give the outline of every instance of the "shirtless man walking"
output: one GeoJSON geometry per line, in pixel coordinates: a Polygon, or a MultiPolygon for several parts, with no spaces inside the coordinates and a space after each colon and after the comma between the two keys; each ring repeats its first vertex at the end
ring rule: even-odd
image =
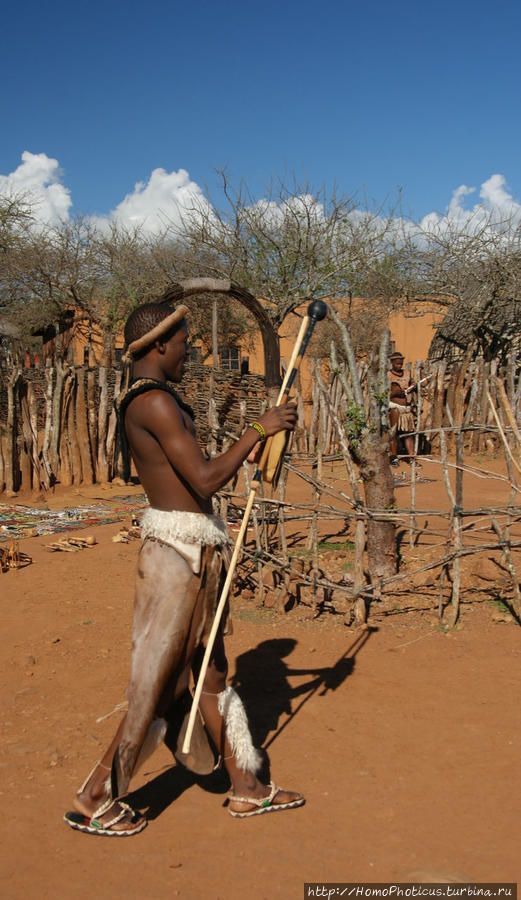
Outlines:
{"type": "MultiPolygon", "coordinates": [[[[186,700],[191,672],[200,666],[205,638],[209,634],[223,576],[227,538],[224,522],[212,514],[212,495],[227,483],[262,438],[296,426],[297,407],[293,402],[267,410],[223,455],[207,460],[197,443],[191,412],[167,382],[181,382],[187,355],[188,332],[185,317],[187,309],[152,302],[138,307],[129,317],[125,329],[127,352],[133,360],[133,380],[128,392],[118,402],[124,452],[126,441],[150,504],[141,520],[142,543],[137,566],[130,683],[127,690],[128,710],[103,758],[98,762],[76,795],[73,811],[63,817],[72,828],[87,833],[111,836],[129,836],[139,833],[147,824],[146,818],[119,799],[127,793],[131,778],[145,757],[160,743],[174,727],[175,757],[197,773],[209,773],[214,763],[200,718],[188,757],[183,757],[179,704],[186,700]]],[[[304,805],[304,796],[262,783],[257,777],[262,758],[252,743],[244,707],[232,687],[226,687],[227,663],[222,632],[217,636],[199,705],[204,723],[232,781],[228,812],[237,818],[304,805]]]]}

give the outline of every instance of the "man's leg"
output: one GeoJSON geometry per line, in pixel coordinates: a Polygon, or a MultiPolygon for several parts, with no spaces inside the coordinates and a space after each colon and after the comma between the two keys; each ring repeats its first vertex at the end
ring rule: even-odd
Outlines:
{"type": "MultiPolygon", "coordinates": [[[[86,817],[94,816],[103,826],[125,810],[116,798],[126,793],[130,780],[138,762],[139,754],[155,715],[161,695],[167,684],[173,684],[178,694],[187,687],[190,653],[190,633],[193,628],[199,589],[199,579],[194,575],[185,560],[169,547],[156,541],[147,541],[141,550],[137,570],[133,633],[133,645],[130,682],[127,690],[129,708],[106,752],[76,796],[75,808],[86,817]]],[[[111,831],[141,830],[144,821],[141,817],[136,823],[133,813],[130,809],[111,827],[111,831]]]]}
{"type": "Polygon", "coordinates": [[[414,438],[410,435],[404,438],[405,449],[408,455],[408,462],[411,462],[415,457],[414,442],[414,438]]]}
{"type": "MultiPolygon", "coordinates": [[[[248,814],[259,812],[261,807],[249,800],[266,800],[272,792],[271,786],[265,785],[258,779],[256,773],[260,759],[252,746],[249,731],[246,736],[247,723],[245,711],[237,694],[233,691],[231,697],[225,695],[226,685],[227,665],[222,636],[217,639],[213,655],[205,677],[203,690],[200,701],[200,709],[206,726],[217,748],[220,752],[231,782],[232,792],[229,805],[231,813],[248,814]],[[225,707],[230,708],[233,703],[234,708],[235,722],[230,725],[225,707]],[[230,732],[240,731],[238,739],[230,741],[230,732]],[[242,744],[241,751],[237,750],[237,744],[242,744]],[[228,706],[227,700],[233,701],[228,706]]],[[[271,799],[270,808],[304,805],[305,800],[301,794],[278,789],[271,799]]]]}
{"type": "Polygon", "coordinates": [[[101,760],[97,763],[87,780],[77,794],[74,803],[76,809],[87,816],[92,816],[96,810],[100,808],[110,794],[110,775],[113,757],[122,735],[126,717],[124,717],[117,730],[112,741],[101,760]]]}
{"type": "Polygon", "coordinates": [[[395,466],[399,466],[399,462],[397,458],[398,448],[398,429],[399,411],[393,408],[389,410],[390,436],[390,452],[391,464],[395,466]]]}

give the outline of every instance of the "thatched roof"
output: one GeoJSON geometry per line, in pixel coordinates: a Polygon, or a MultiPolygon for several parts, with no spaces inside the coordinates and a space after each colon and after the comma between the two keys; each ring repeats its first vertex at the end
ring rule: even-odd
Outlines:
{"type": "Polygon", "coordinates": [[[0,337],[4,337],[12,339],[20,338],[21,334],[20,329],[6,318],[4,316],[0,316],[0,337]]]}
{"type": "Polygon", "coordinates": [[[460,361],[468,351],[473,355],[482,355],[486,360],[497,359],[500,365],[505,364],[514,350],[521,355],[521,301],[514,299],[497,301],[489,297],[482,303],[479,298],[471,302],[461,300],[450,307],[443,321],[438,328],[429,349],[429,360],[446,359],[450,365],[460,361]]]}

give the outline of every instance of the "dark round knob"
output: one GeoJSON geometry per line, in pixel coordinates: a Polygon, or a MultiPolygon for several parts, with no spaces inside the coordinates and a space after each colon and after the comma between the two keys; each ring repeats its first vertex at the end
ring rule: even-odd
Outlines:
{"type": "Polygon", "coordinates": [[[307,312],[308,316],[315,321],[319,321],[325,318],[327,314],[328,309],[327,305],[324,301],[320,300],[316,300],[309,304],[307,312]]]}

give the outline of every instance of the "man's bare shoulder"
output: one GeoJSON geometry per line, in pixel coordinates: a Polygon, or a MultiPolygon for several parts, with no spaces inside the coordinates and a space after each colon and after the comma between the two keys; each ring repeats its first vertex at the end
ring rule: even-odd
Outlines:
{"type": "Polygon", "coordinates": [[[135,397],[129,405],[126,415],[127,420],[136,425],[149,425],[153,422],[167,420],[170,426],[176,425],[184,426],[184,419],[181,408],[173,395],[162,389],[152,388],[146,392],[135,397]]]}

